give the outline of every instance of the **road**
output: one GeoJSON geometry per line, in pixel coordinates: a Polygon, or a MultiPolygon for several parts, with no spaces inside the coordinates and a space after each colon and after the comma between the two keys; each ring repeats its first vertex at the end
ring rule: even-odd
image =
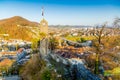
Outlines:
{"type": "Polygon", "coordinates": [[[8,77],[0,78],[0,80],[20,80],[20,77],[16,76],[10,76],[8,77]]]}

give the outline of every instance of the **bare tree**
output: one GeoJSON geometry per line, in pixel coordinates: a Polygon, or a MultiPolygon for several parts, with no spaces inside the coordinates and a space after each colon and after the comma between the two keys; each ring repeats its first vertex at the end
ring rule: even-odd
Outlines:
{"type": "Polygon", "coordinates": [[[120,18],[118,17],[116,17],[113,23],[114,27],[119,28],[120,26],[120,18]]]}
{"type": "Polygon", "coordinates": [[[97,27],[96,28],[94,31],[94,35],[96,39],[96,41],[94,41],[94,46],[93,44],[94,48],[94,49],[96,53],[95,66],[95,74],[98,74],[99,72],[99,68],[100,56],[103,52],[104,44],[102,41],[103,38],[109,34],[109,32],[105,32],[106,23],[105,25],[104,23],[104,26],[103,24],[101,28],[97,27]]]}

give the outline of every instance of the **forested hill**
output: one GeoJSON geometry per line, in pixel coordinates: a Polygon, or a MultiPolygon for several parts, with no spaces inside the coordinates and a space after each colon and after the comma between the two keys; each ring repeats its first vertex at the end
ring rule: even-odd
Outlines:
{"type": "Polygon", "coordinates": [[[38,34],[36,30],[38,30],[39,26],[38,28],[39,24],[40,23],[30,21],[26,19],[19,16],[15,16],[13,17],[1,20],[0,21],[0,34],[9,34],[9,38],[20,39],[29,40],[33,38],[34,37],[38,37],[36,35],[38,34]]]}
{"type": "Polygon", "coordinates": [[[13,24],[15,27],[15,25],[28,26],[37,27],[38,25],[38,23],[30,21],[22,17],[18,16],[15,16],[13,17],[1,20],[0,21],[0,26],[5,26],[6,27],[7,26],[12,27],[13,24]]]}

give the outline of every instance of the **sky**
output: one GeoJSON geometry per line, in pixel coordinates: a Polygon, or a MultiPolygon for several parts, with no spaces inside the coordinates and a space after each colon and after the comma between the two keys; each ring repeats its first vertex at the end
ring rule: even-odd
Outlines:
{"type": "Polygon", "coordinates": [[[115,17],[120,17],[120,0],[0,0],[0,19],[2,19],[11,17],[16,16],[20,16],[25,18],[31,21],[40,22],[40,21],[42,18],[41,11],[41,7],[44,6],[44,18],[48,21],[49,25],[91,25],[89,26],[103,24],[104,22],[108,22],[108,24],[112,24],[113,21],[115,17]]]}

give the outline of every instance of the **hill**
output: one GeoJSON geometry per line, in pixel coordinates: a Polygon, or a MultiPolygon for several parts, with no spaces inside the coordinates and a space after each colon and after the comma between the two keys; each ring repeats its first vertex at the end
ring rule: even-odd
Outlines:
{"type": "Polygon", "coordinates": [[[15,16],[13,17],[1,20],[0,21],[0,26],[4,26],[11,25],[15,25],[28,26],[37,27],[38,25],[38,23],[34,22],[32,22],[22,17],[18,16],[15,16]],[[7,25],[6,24],[7,22],[7,25]]]}
{"type": "Polygon", "coordinates": [[[19,16],[15,16],[13,17],[1,20],[0,21],[0,34],[9,34],[9,38],[19,39],[28,40],[29,40],[37,35],[37,32],[33,30],[36,30],[34,29],[38,30],[38,28],[39,24],[35,22],[33,22],[19,16]]]}

